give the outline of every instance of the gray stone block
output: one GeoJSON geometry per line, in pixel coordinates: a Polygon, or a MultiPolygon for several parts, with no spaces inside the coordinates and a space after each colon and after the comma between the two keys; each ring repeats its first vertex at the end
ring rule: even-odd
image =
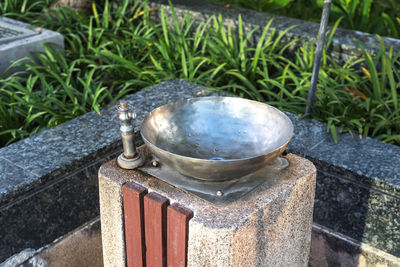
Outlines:
{"type": "Polygon", "coordinates": [[[294,123],[294,137],[288,147],[289,152],[304,156],[312,161],[318,169],[314,217],[315,222],[362,242],[399,257],[400,253],[400,238],[398,234],[400,230],[400,217],[397,211],[400,206],[400,152],[399,146],[383,143],[375,139],[346,133],[339,135],[337,145],[333,140],[332,136],[326,131],[326,124],[314,120],[304,119],[300,120],[295,114],[286,113],[294,123]]]}
{"type": "Polygon", "coordinates": [[[34,267],[57,266],[94,266],[99,267],[103,266],[100,224],[99,218],[98,217],[73,230],[64,236],[59,237],[47,245],[36,250],[32,249],[26,249],[12,256],[2,263],[0,263],[0,267],[30,266],[34,267]]]}
{"type": "MultiPolygon", "coordinates": [[[[33,28],[32,30],[35,34],[29,36],[25,38],[15,40],[15,41],[4,43],[0,43],[0,74],[2,74],[12,63],[14,61],[24,57],[34,57],[33,51],[43,51],[42,44],[47,43],[53,43],[62,49],[64,46],[64,38],[60,33],[49,30],[42,28],[33,28]]],[[[29,24],[18,21],[4,17],[0,17],[0,22],[1,22],[20,27],[29,29],[30,28],[29,24]]],[[[8,72],[4,75],[9,75],[13,72],[17,71],[19,69],[16,69],[11,72],[8,72]]]]}
{"type": "Polygon", "coordinates": [[[312,239],[309,263],[309,267],[347,266],[370,267],[374,266],[385,267],[396,267],[400,266],[400,259],[364,243],[361,243],[345,235],[343,235],[314,223],[312,231],[312,239]]]}

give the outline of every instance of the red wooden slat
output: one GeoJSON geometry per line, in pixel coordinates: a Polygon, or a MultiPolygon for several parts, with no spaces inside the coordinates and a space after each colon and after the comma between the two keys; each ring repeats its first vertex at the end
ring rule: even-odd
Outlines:
{"type": "Polygon", "coordinates": [[[174,203],[167,208],[167,267],[186,267],[187,263],[187,253],[189,225],[189,221],[193,216],[193,212],[189,209],[188,209],[177,203],[174,203]]]}
{"type": "Polygon", "coordinates": [[[147,189],[137,184],[133,183],[129,183],[123,186],[123,198],[125,230],[125,239],[127,263],[127,267],[144,267],[146,263],[145,262],[145,248],[144,217],[143,213],[144,209],[143,204],[143,198],[147,193],[147,189]]]}
{"type": "Polygon", "coordinates": [[[151,267],[162,267],[166,266],[166,211],[168,204],[168,199],[154,192],[151,192],[144,197],[144,211],[146,254],[146,266],[151,267]]]}

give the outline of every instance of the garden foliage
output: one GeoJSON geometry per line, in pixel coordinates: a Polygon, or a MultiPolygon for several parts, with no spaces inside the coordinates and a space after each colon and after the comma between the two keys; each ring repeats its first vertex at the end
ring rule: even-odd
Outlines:
{"type": "MultiPolygon", "coordinates": [[[[160,23],[155,24],[149,18],[151,11],[142,3],[132,3],[127,0],[122,0],[118,6],[112,6],[107,0],[102,4],[93,4],[93,15],[87,16],[65,7],[51,7],[51,2],[45,0],[15,1],[16,5],[12,7],[0,3],[0,9],[8,16],[25,20],[35,25],[58,31],[65,36],[65,51],[50,45],[44,45],[45,51],[37,54],[38,62],[28,59],[17,61],[12,66],[23,65],[27,70],[0,79],[0,144],[5,145],[93,110],[100,113],[102,107],[128,94],[170,78],[178,78],[204,85],[213,90],[224,90],[246,98],[264,102],[300,115],[304,114],[315,52],[313,44],[300,43],[293,56],[288,56],[287,50],[293,44],[281,41],[286,32],[278,34],[270,28],[271,22],[266,25],[257,43],[251,41],[256,29],[245,31],[239,15],[237,32],[223,25],[221,16],[212,16],[205,23],[197,24],[188,16],[179,19],[173,11],[171,17],[162,9],[160,23]]],[[[400,112],[398,95],[400,83],[400,52],[384,46],[382,41],[380,53],[374,58],[364,49],[362,59],[354,58],[340,66],[324,52],[312,117],[325,122],[336,140],[338,132],[347,131],[358,136],[366,135],[373,136],[385,142],[400,144],[400,112]]]]}
{"type": "MultiPolygon", "coordinates": [[[[332,0],[330,20],[331,26],[341,18],[340,27],[355,30],[392,37],[400,39],[400,4],[398,0],[332,0]]],[[[225,4],[226,7],[234,6],[247,8],[259,11],[271,13],[311,21],[319,22],[321,17],[324,0],[250,0],[206,0],[210,2],[225,4]]]]}

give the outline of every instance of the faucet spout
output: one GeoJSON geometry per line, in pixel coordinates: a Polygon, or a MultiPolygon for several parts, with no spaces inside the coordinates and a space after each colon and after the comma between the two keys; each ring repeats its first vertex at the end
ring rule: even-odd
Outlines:
{"type": "Polygon", "coordinates": [[[123,153],[119,156],[117,160],[118,164],[121,168],[128,169],[134,169],[139,167],[144,164],[144,159],[141,153],[136,150],[135,141],[135,135],[133,126],[132,121],[136,119],[136,114],[130,112],[129,106],[127,102],[121,102],[119,108],[119,117],[121,124],[120,128],[122,140],[123,148],[123,153]]]}

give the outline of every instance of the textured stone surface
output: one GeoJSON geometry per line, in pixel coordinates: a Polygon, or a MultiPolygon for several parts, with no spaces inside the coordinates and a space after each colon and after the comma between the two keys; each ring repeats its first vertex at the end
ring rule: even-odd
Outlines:
{"type": "Polygon", "coordinates": [[[374,267],[376,266],[385,267],[396,267],[400,266],[400,259],[368,245],[363,243],[360,243],[355,240],[328,229],[317,224],[314,223],[312,233],[312,242],[310,256],[309,267],[345,266],[374,267]]]}
{"type": "Polygon", "coordinates": [[[48,266],[69,266],[90,267],[94,266],[99,267],[103,266],[102,255],[101,236],[100,223],[98,219],[95,219],[73,231],[65,236],[55,241],[39,251],[29,262],[31,262],[36,259],[37,261],[41,260],[46,262],[48,266]]]}
{"type": "MultiPolygon", "coordinates": [[[[38,250],[28,249],[11,257],[4,262],[2,267],[10,266],[15,266],[16,260],[20,263],[24,261],[29,266],[40,263],[44,266],[77,266],[102,266],[103,264],[100,223],[99,217],[75,230],[64,237],[59,238],[50,244],[38,250]]],[[[355,240],[328,229],[317,224],[313,224],[312,228],[311,243],[309,262],[309,267],[348,266],[373,267],[377,266],[386,267],[394,267],[400,266],[400,258],[388,254],[365,244],[361,244],[355,240]]],[[[247,240],[257,240],[256,232],[248,233],[247,240]]],[[[249,258],[254,259],[254,255],[243,249],[241,250],[246,252],[249,258]]]]}
{"type": "MultiPolygon", "coordinates": [[[[0,74],[4,72],[11,64],[15,60],[25,57],[34,57],[33,51],[44,51],[42,45],[42,44],[47,43],[52,43],[57,45],[58,47],[63,48],[64,46],[64,38],[60,33],[40,28],[40,34],[3,44],[0,44],[0,74]]],[[[24,23],[4,17],[0,17],[0,22],[8,23],[14,25],[27,28],[29,24],[24,23]]],[[[39,28],[34,28],[33,31],[39,30],[39,28]]],[[[10,72],[6,73],[10,75],[10,72]]]]}
{"type": "MultiPolygon", "coordinates": [[[[117,105],[115,104],[102,110],[101,114],[91,112],[53,128],[0,149],[0,156],[17,167],[15,175],[11,171],[5,174],[1,173],[1,179],[8,188],[0,188],[0,204],[9,201],[12,195],[21,195],[28,190],[50,180],[55,176],[67,170],[71,170],[88,162],[88,156],[93,156],[89,162],[102,157],[102,155],[120,149],[120,137],[117,105]],[[22,169],[29,173],[30,177],[26,179],[19,179],[18,175],[22,169]]],[[[143,90],[125,98],[137,115],[135,123],[135,131],[139,131],[140,123],[144,116],[153,109],[164,104],[196,96],[205,88],[176,79],[143,90]]],[[[207,92],[199,95],[209,95],[213,93],[207,92]]]]}
{"type": "Polygon", "coordinates": [[[360,138],[358,135],[342,134],[338,135],[338,144],[334,143],[332,136],[326,130],[326,124],[313,120],[305,119],[299,120],[295,114],[286,113],[294,123],[295,128],[294,130],[295,134],[289,146],[289,150],[297,154],[303,155],[317,160],[323,164],[325,170],[333,174],[354,180],[367,186],[372,186],[389,194],[400,196],[400,156],[400,147],[398,146],[383,143],[375,139],[367,137],[360,138]]]}
{"type": "Polygon", "coordinates": [[[16,191],[21,190],[24,186],[25,181],[29,179],[37,179],[38,177],[37,175],[30,172],[30,171],[17,166],[13,163],[6,159],[2,157],[0,157],[0,200],[8,194],[9,195],[16,191]]]}
{"type": "Polygon", "coordinates": [[[17,254],[16,254],[9,258],[7,260],[0,264],[1,267],[13,267],[21,265],[23,263],[29,259],[34,255],[36,251],[33,249],[27,248],[17,254]]]}
{"type": "MultiPolygon", "coordinates": [[[[118,154],[121,148],[116,111],[116,106],[112,105],[102,111],[100,115],[92,112],[4,148],[0,149],[0,223],[4,226],[0,236],[7,232],[6,238],[0,240],[0,261],[27,247],[39,248],[53,239],[66,233],[98,214],[97,167],[87,168],[88,165],[97,166],[118,154]],[[90,184],[90,191],[86,188],[85,184],[90,184]],[[51,220],[51,227],[45,224],[51,220]],[[42,238],[48,234],[50,239],[42,238]],[[25,220],[30,224],[23,224],[25,220]],[[64,190],[57,188],[70,188],[64,190]]],[[[295,115],[287,113],[295,127],[293,139],[287,151],[305,156],[313,162],[318,169],[314,221],[399,257],[400,253],[400,244],[398,240],[400,229],[399,197],[400,177],[400,147],[382,143],[374,139],[343,134],[339,135],[339,144],[334,143],[324,124],[313,120],[299,119],[295,115]]],[[[126,98],[138,115],[138,119],[135,124],[138,131],[140,121],[147,112],[163,104],[195,96],[205,88],[176,79],[143,90],[126,98]]]]}
{"type": "MultiPolygon", "coordinates": [[[[308,260],[315,182],[315,169],[311,162],[294,155],[286,155],[291,165],[274,179],[268,180],[262,185],[238,200],[225,206],[218,207],[194,196],[172,187],[156,178],[144,174],[139,171],[131,171],[123,170],[116,165],[115,160],[108,162],[101,167],[99,173],[100,181],[107,181],[103,188],[100,183],[100,192],[104,190],[112,190],[115,194],[101,193],[114,200],[102,201],[101,212],[110,212],[115,216],[109,216],[102,225],[106,232],[103,236],[103,244],[111,244],[107,239],[111,238],[109,232],[112,226],[120,229],[122,223],[119,218],[122,211],[122,203],[120,203],[120,191],[115,191],[125,182],[134,182],[141,185],[170,199],[171,203],[177,202],[194,211],[194,216],[189,222],[188,266],[306,266],[308,260]],[[114,184],[113,189],[109,188],[112,180],[114,184]],[[119,202],[119,211],[114,210],[119,202]]],[[[119,246],[124,243],[123,234],[119,233],[112,237],[112,246],[119,246]]],[[[124,261],[124,256],[119,254],[119,259],[117,263],[124,261]]],[[[109,248],[102,246],[105,253],[109,248]]]]}
{"type": "Polygon", "coordinates": [[[0,264],[1,267],[27,266],[37,267],[54,266],[77,266],[82,267],[103,266],[102,249],[101,238],[100,221],[98,217],[73,230],[64,236],[58,238],[47,245],[36,250],[30,248],[22,251],[12,256],[4,262],[0,264]]]}
{"type": "Polygon", "coordinates": [[[400,255],[400,250],[399,221],[398,210],[400,206],[400,199],[392,195],[386,194],[347,180],[333,176],[323,171],[319,171],[318,175],[316,195],[314,220],[323,225],[348,236],[395,255],[400,255]],[[341,218],[334,220],[331,218],[341,218]]]}
{"type": "MultiPolygon", "coordinates": [[[[244,30],[249,31],[256,27],[260,27],[253,35],[255,43],[261,35],[264,28],[272,18],[273,20],[270,31],[276,30],[277,34],[281,33],[289,27],[296,25],[296,27],[290,30],[283,39],[286,42],[297,39],[316,43],[316,38],[320,24],[271,14],[258,12],[246,9],[230,7],[230,8],[200,0],[172,0],[178,18],[183,18],[185,13],[189,13],[191,18],[198,22],[205,21],[213,14],[221,14],[224,20],[224,24],[231,26],[232,30],[236,30],[238,25],[237,19],[239,14],[241,14],[244,30]]],[[[332,40],[330,48],[328,52],[331,56],[341,62],[346,61],[353,56],[361,56],[361,51],[358,44],[362,44],[364,48],[373,54],[377,53],[377,48],[380,47],[379,41],[375,35],[366,33],[338,28],[332,40]]],[[[162,5],[165,9],[167,14],[172,14],[167,0],[149,0],[150,6],[159,10],[162,5]]],[[[394,45],[394,51],[400,50],[400,40],[386,37],[383,38],[386,48],[394,45]]]]}
{"type": "Polygon", "coordinates": [[[331,135],[327,133],[325,124],[312,120],[299,120],[294,114],[286,113],[294,123],[294,132],[296,133],[288,147],[289,152],[305,156],[315,164],[318,170],[314,216],[314,222],[322,225],[362,242],[399,257],[400,253],[400,215],[397,211],[400,206],[400,156],[400,147],[389,144],[384,144],[373,138],[365,137],[361,139],[357,136],[352,137],[349,133],[339,135],[337,144],[333,142],[331,135]]]}
{"type": "MultiPolygon", "coordinates": [[[[58,237],[70,231],[99,214],[97,174],[98,167],[104,162],[117,156],[122,148],[120,141],[119,124],[116,103],[102,110],[101,114],[91,112],[53,128],[0,149],[0,167],[6,171],[0,171],[0,224],[5,226],[0,228],[0,236],[5,237],[0,240],[0,261],[28,247],[37,249],[58,237]]],[[[215,92],[200,92],[205,88],[179,80],[173,80],[149,88],[127,97],[126,99],[138,116],[134,129],[139,130],[140,122],[147,113],[157,107],[167,103],[201,95],[219,94],[215,92]]]]}
{"type": "MultiPolygon", "coordinates": [[[[0,249],[0,261],[9,256],[25,248],[33,248],[37,249],[81,225],[99,214],[99,207],[97,177],[97,171],[103,161],[98,161],[91,165],[85,166],[76,172],[56,180],[45,187],[41,187],[36,191],[30,192],[24,195],[24,197],[4,206],[0,210],[0,249]]],[[[113,158],[117,155],[113,155],[108,158],[113,158]]]]}
{"type": "Polygon", "coordinates": [[[103,176],[100,171],[99,178],[100,211],[100,215],[102,227],[102,235],[103,261],[105,266],[126,266],[124,235],[123,200],[122,195],[122,187],[126,181],[122,178],[118,177],[111,177],[103,176]]]}

